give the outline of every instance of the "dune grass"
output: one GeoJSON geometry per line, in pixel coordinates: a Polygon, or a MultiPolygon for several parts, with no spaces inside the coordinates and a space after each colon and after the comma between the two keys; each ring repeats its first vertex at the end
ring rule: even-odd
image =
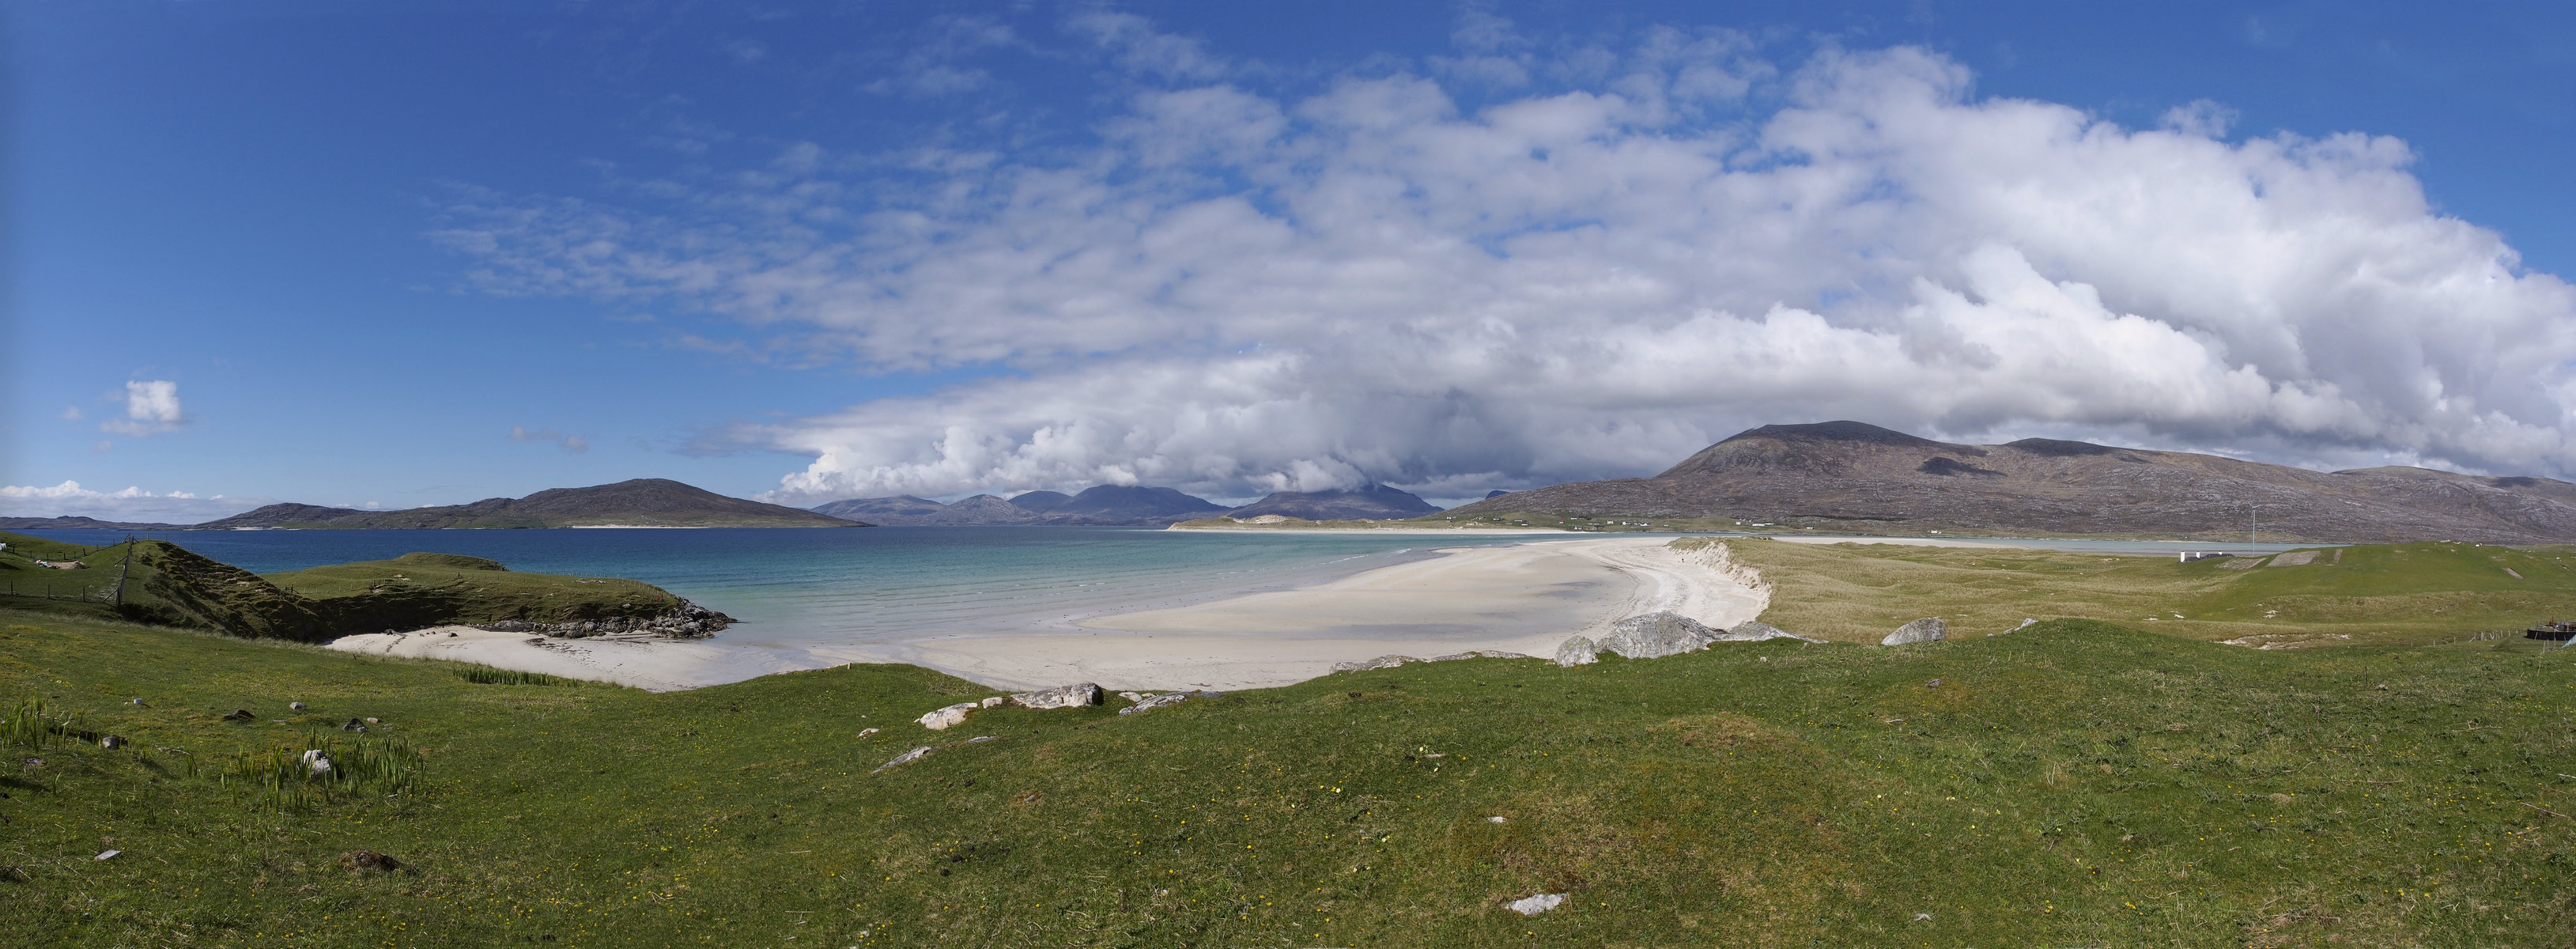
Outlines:
{"type": "Polygon", "coordinates": [[[2576,547],[2512,548],[2436,542],[2320,549],[2295,556],[2214,559],[2182,564],[2171,559],[2014,549],[1916,547],[1882,544],[1808,545],[1761,539],[1683,539],[1680,546],[1725,542],[1737,561],[1753,566],[1775,587],[1764,621],[1796,633],[1834,640],[1874,643],[1903,622],[1932,615],[1944,618],[1954,639],[2008,631],[2028,619],[2075,617],[2117,622],[2174,636],[2274,647],[2335,644],[2420,644],[2487,634],[2512,635],[2546,618],[2576,618],[2576,547]]]}
{"type": "Polygon", "coordinates": [[[1109,710],[986,710],[951,732],[925,732],[912,717],[988,690],[922,669],[858,664],[681,693],[464,683],[448,665],[19,613],[0,619],[0,706],[31,698],[132,743],[11,750],[0,787],[0,944],[62,946],[616,945],[1159,946],[1821,945],[2562,946],[2576,942],[2576,727],[2576,657],[2515,641],[2262,652],[2085,621],[2045,622],[2014,635],[1907,647],[1730,643],[1684,657],[1563,669],[1531,660],[1471,660],[1344,675],[1120,716],[1109,710]],[[415,749],[417,766],[400,785],[319,789],[298,799],[221,781],[218,767],[348,738],[326,730],[359,715],[381,719],[363,738],[415,749]],[[1525,919],[1500,903],[1544,891],[1570,894],[1559,910],[1525,919]],[[354,870],[342,856],[363,849],[394,855],[401,871],[354,870]],[[871,775],[899,752],[939,745],[925,760],[871,775]]]}

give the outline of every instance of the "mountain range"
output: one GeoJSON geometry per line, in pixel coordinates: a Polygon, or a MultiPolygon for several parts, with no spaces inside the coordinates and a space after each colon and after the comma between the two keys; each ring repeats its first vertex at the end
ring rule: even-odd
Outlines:
{"type": "Polygon", "coordinates": [[[857,518],[887,526],[1070,525],[1164,525],[1180,521],[1220,516],[1249,517],[1272,513],[1319,520],[1408,518],[1440,510],[1412,493],[1381,485],[1313,492],[1276,492],[1240,509],[1227,507],[1165,487],[1099,485],[1073,495],[1052,491],[1032,491],[1006,499],[985,493],[945,504],[913,495],[851,499],[818,505],[811,510],[836,517],[857,518]]]}
{"type": "Polygon", "coordinates": [[[458,505],[379,511],[283,503],[196,525],[192,529],[311,528],[411,529],[466,528],[539,528],[601,526],[677,527],[854,527],[868,524],[804,510],[725,496],[668,479],[636,479],[613,484],[539,491],[523,498],[494,498],[458,505]]]}
{"type": "Polygon", "coordinates": [[[1858,533],[1919,535],[1940,532],[2233,540],[2300,541],[2387,542],[2453,540],[2523,544],[2576,542],[2576,484],[2538,477],[2480,477],[2412,467],[2383,467],[2326,472],[2206,455],[2034,438],[1997,445],[1947,444],[1856,421],[1753,428],[1708,447],[1654,477],[1567,483],[1506,494],[1450,510],[1456,516],[1519,514],[1717,518],[1858,533]]]}

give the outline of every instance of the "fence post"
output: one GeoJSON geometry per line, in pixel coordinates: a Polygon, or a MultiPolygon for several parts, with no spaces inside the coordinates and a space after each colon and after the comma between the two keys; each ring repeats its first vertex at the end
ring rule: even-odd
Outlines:
{"type": "Polygon", "coordinates": [[[113,608],[121,609],[122,601],[122,590],[125,583],[135,542],[130,532],[126,542],[127,550],[120,564],[120,571],[113,595],[113,608]]]}

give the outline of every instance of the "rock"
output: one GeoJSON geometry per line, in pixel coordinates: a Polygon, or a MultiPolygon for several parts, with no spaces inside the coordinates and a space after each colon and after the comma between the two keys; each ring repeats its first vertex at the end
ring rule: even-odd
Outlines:
{"type": "Polygon", "coordinates": [[[869,727],[859,732],[855,737],[860,738],[865,738],[871,735],[878,733],[881,729],[874,727],[869,727]]]}
{"type": "MultiPolygon", "coordinates": [[[[990,742],[998,740],[998,736],[979,736],[968,739],[965,743],[969,744],[990,742]]],[[[974,782],[970,779],[967,783],[970,785],[974,782]]]]}
{"type": "Polygon", "coordinates": [[[978,707],[987,709],[997,707],[1009,700],[1005,697],[999,697],[997,696],[984,699],[977,703],[978,707]]]}
{"type": "Polygon", "coordinates": [[[934,751],[934,746],[922,746],[910,750],[904,753],[872,770],[871,774],[880,773],[890,769],[916,761],[927,756],[934,751]]]}
{"type": "Polygon", "coordinates": [[[303,710],[307,708],[306,703],[300,702],[290,702],[289,706],[290,710],[303,710]]]}
{"type": "Polygon", "coordinates": [[[1718,641],[1731,642],[1758,642],[1781,638],[1786,638],[1809,642],[1823,642],[1816,639],[1795,635],[1758,621],[1748,620],[1728,629],[1718,637],[1718,641]]]}
{"type": "Polygon", "coordinates": [[[223,716],[223,720],[232,721],[249,721],[255,719],[255,715],[247,709],[238,709],[233,712],[223,716]]]}
{"type": "Polygon", "coordinates": [[[379,724],[380,720],[375,717],[367,717],[362,720],[367,724],[372,725],[379,724]]]}
{"type": "Polygon", "coordinates": [[[146,704],[142,698],[137,697],[130,700],[128,704],[135,706],[142,706],[146,704]]]}
{"type": "Polygon", "coordinates": [[[1631,659],[1650,659],[1682,654],[1702,649],[1718,638],[1719,633],[1696,621],[1670,611],[1625,618],[1612,625],[1607,633],[1597,641],[1598,648],[1631,659]]]}
{"type": "Polygon", "coordinates": [[[1883,639],[1882,645],[1892,646],[1944,640],[1946,633],[1946,624],[1939,617],[1916,620],[1903,625],[1883,639]]]}
{"type": "Polygon", "coordinates": [[[360,719],[352,718],[345,723],[341,727],[343,731],[356,732],[363,732],[366,727],[360,719]]]}
{"type": "Polygon", "coordinates": [[[1424,660],[1398,655],[1386,655],[1362,662],[1350,662],[1336,663],[1333,668],[1335,672],[1372,671],[1398,667],[1409,662],[1420,662],[1424,660]]]}
{"type": "Polygon", "coordinates": [[[1119,697],[1131,703],[1137,702],[1142,700],[1144,696],[1139,693],[1132,691],[1121,691],[1123,692],[1117,693],[1119,697]]]}
{"type": "Polygon", "coordinates": [[[103,749],[113,750],[124,746],[128,740],[120,736],[110,734],[99,738],[99,746],[103,749]]]}
{"type": "Polygon", "coordinates": [[[1487,819],[1489,823],[1501,824],[1507,822],[1506,818],[1502,816],[1491,816],[1487,819]]]}
{"type": "Polygon", "coordinates": [[[1554,909],[1564,901],[1565,894],[1538,894],[1507,903],[1506,908],[1525,916],[1534,916],[1554,909]]]}
{"type": "Polygon", "coordinates": [[[1061,686],[1013,695],[1009,697],[1010,704],[1029,709],[1052,709],[1104,705],[1104,693],[1098,685],[1086,682],[1061,686]]]}
{"type": "Polygon", "coordinates": [[[970,712],[979,708],[979,702],[966,702],[947,706],[924,715],[915,721],[929,730],[944,730],[964,722],[970,712]]]}
{"type": "Polygon", "coordinates": [[[1167,693],[1145,697],[1132,706],[1119,710],[1120,715],[1127,715],[1175,704],[1193,697],[1203,697],[1212,698],[1222,696],[1221,692],[1192,691],[1167,693]]]}
{"type": "Polygon", "coordinates": [[[343,866],[354,871],[369,872],[390,872],[400,869],[403,863],[383,853],[370,850],[358,850],[342,854],[339,860],[343,866]]]}
{"type": "Polygon", "coordinates": [[[93,858],[94,861],[104,861],[112,859],[121,854],[121,850],[111,849],[100,853],[93,858]]]}
{"type": "Polygon", "coordinates": [[[1569,667],[1596,662],[1599,646],[1592,640],[1581,635],[1570,638],[1561,644],[1553,661],[1561,667],[1569,667]]]}
{"type": "Polygon", "coordinates": [[[301,759],[308,769],[309,774],[314,777],[318,777],[328,774],[333,768],[332,762],[318,750],[308,750],[303,754],[301,759]]]}
{"type": "Polygon", "coordinates": [[[1499,659],[1525,659],[1536,658],[1527,655],[1502,651],[1479,650],[1467,652],[1451,654],[1418,660],[1422,662],[1444,662],[1478,658],[1499,659]]]}

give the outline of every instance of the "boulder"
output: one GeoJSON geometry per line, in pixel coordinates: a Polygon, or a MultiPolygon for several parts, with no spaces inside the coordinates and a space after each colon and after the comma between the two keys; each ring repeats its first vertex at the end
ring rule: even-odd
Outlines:
{"type": "Polygon", "coordinates": [[[1607,633],[1597,641],[1598,648],[1631,659],[1650,659],[1682,654],[1703,649],[1718,638],[1718,632],[1692,619],[1670,612],[1660,612],[1623,619],[1612,625],[1607,633]]]}
{"type": "Polygon", "coordinates": [[[1101,705],[1105,702],[1103,690],[1096,684],[1088,682],[1061,686],[1013,695],[1009,697],[1010,704],[1029,709],[1054,709],[1101,705]]]}
{"type": "Polygon", "coordinates": [[[1901,626],[1882,640],[1882,645],[1891,646],[1944,640],[1947,626],[1941,618],[1933,617],[1915,620],[1901,626]]]}
{"type": "Polygon", "coordinates": [[[965,722],[969,713],[980,707],[978,702],[965,702],[944,707],[925,714],[916,721],[929,730],[943,730],[965,722]]]}
{"type": "Polygon", "coordinates": [[[998,707],[1009,700],[1005,697],[996,696],[986,698],[977,703],[979,708],[991,708],[998,707]]]}
{"type": "Polygon", "coordinates": [[[1583,636],[1576,636],[1568,639],[1560,646],[1553,661],[1561,667],[1569,667],[1596,662],[1600,648],[1593,640],[1583,636]]]}

